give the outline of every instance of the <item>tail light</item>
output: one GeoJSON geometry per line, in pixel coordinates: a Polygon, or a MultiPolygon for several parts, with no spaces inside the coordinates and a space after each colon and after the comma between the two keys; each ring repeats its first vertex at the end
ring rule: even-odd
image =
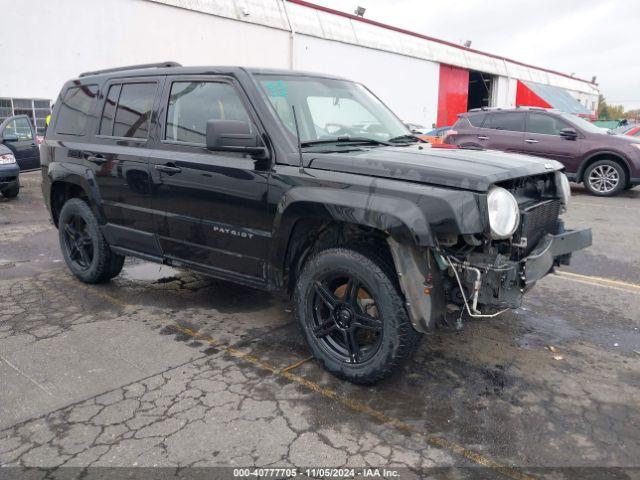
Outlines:
{"type": "Polygon", "coordinates": [[[44,137],[40,135],[36,135],[35,140],[37,145],[41,145],[43,143],[44,139],[44,137]]]}

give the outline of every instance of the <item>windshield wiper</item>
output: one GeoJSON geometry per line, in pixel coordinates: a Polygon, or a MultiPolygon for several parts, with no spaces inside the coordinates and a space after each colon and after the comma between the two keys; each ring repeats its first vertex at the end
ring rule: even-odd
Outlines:
{"type": "Polygon", "coordinates": [[[360,144],[381,145],[389,146],[393,144],[388,142],[365,137],[359,137],[341,136],[331,139],[325,139],[313,140],[301,142],[301,147],[307,147],[316,145],[329,144],[352,144],[356,143],[360,144]]]}
{"type": "Polygon", "coordinates": [[[405,134],[403,135],[397,136],[392,138],[388,140],[388,142],[395,143],[403,142],[412,143],[418,142],[422,142],[424,141],[417,136],[413,134],[405,134]]]}

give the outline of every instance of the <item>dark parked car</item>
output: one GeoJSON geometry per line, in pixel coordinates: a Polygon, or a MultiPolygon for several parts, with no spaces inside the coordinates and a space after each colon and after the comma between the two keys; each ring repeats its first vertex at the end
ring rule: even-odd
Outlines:
{"type": "Polygon", "coordinates": [[[63,256],[71,272],[85,283],[105,282],[120,273],[126,255],[186,268],[248,286],[293,294],[300,327],[314,356],[332,373],[357,383],[372,383],[384,377],[409,358],[420,338],[445,316],[451,303],[474,317],[490,316],[520,305],[524,293],[557,265],[568,261],[572,251],[591,245],[591,229],[566,231],[559,217],[569,203],[570,189],[560,163],[521,156],[465,150],[434,149],[417,139],[395,115],[361,84],[333,77],[285,71],[221,67],[183,68],[172,63],[135,69],[117,69],[85,74],[63,85],[42,148],[43,195],[58,231],[63,256]]]}
{"type": "Polygon", "coordinates": [[[512,109],[478,110],[459,115],[459,119],[445,138],[445,143],[457,145],[461,147],[491,149],[539,156],[559,161],[566,167],[567,177],[576,182],[583,182],[590,193],[600,196],[613,196],[640,183],[640,139],[621,135],[613,135],[577,116],[556,111],[538,108],[518,108],[512,109]]]}
{"type": "Polygon", "coordinates": [[[17,115],[6,118],[0,125],[0,141],[13,152],[17,163],[21,171],[26,171],[40,168],[40,155],[35,131],[28,116],[24,115],[17,115]]]}
{"type": "Polygon", "coordinates": [[[0,193],[7,198],[13,198],[17,196],[19,192],[19,176],[20,170],[16,162],[13,152],[3,145],[0,144],[0,193]]]}

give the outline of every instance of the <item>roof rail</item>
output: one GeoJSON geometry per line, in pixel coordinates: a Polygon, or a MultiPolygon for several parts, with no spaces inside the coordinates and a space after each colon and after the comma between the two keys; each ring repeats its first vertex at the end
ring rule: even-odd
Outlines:
{"type": "Polygon", "coordinates": [[[502,107],[488,107],[484,106],[482,107],[474,108],[467,111],[470,112],[489,111],[498,110],[502,110],[502,107]]]}
{"type": "Polygon", "coordinates": [[[555,110],[552,108],[548,108],[536,106],[519,105],[515,107],[517,108],[515,109],[522,109],[540,111],[544,111],[555,110]]]}
{"type": "Polygon", "coordinates": [[[126,66],[92,71],[81,73],[78,77],[84,77],[92,75],[96,75],[106,73],[117,72],[138,69],[159,68],[174,67],[179,67],[183,66],[180,63],[172,61],[168,61],[164,62],[144,64],[126,66]]]}

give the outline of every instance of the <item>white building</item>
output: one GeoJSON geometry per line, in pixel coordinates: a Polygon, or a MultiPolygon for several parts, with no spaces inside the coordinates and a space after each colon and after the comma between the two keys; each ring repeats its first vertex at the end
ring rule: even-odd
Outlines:
{"type": "Polygon", "coordinates": [[[468,48],[298,0],[24,0],[2,4],[3,32],[0,41],[0,120],[13,113],[28,113],[42,130],[50,101],[54,101],[63,83],[81,72],[115,66],[173,60],[185,65],[241,65],[255,67],[290,68],[334,74],[363,82],[404,120],[429,126],[452,124],[458,113],[481,106],[512,107],[518,105],[550,106],[587,116],[595,112],[599,92],[595,84],[563,74],[468,48]]]}

